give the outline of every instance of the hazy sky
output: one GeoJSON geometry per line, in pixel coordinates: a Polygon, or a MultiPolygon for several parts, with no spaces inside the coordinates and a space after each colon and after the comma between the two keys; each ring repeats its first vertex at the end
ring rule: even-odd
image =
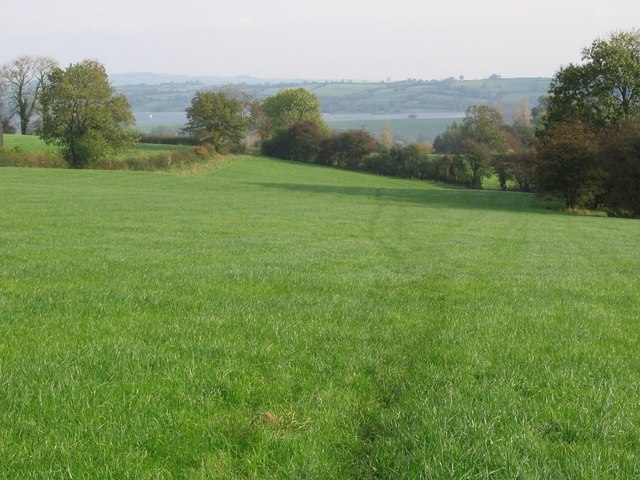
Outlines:
{"type": "Polygon", "coordinates": [[[260,77],[373,80],[414,78],[435,79],[463,75],[467,78],[484,78],[496,72],[504,77],[527,76],[552,76],[561,65],[580,61],[580,51],[598,37],[608,36],[613,31],[640,27],[640,0],[245,0],[0,0],[0,65],[22,54],[52,56],[63,66],[89,58],[100,60],[110,73],[143,72],[230,76],[245,74],[260,77]]]}

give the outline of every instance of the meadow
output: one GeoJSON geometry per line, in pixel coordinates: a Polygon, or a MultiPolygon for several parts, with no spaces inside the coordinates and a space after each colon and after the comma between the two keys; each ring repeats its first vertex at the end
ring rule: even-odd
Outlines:
{"type": "Polygon", "coordinates": [[[190,175],[181,172],[135,172],[1,168],[0,173],[0,448],[0,478],[245,478],[261,479],[638,478],[640,474],[640,255],[640,223],[633,220],[567,215],[533,194],[467,190],[255,157],[237,157],[231,162],[190,175]]]}
{"type": "Polygon", "coordinates": [[[4,148],[8,150],[16,150],[29,153],[32,152],[55,152],[59,151],[59,147],[52,145],[48,145],[37,136],[35,135],[30,135],[8,134],[4,133],[4,148]]]}
{"type": "MultiPolygon", "coordinates": [[[[47,144],[36,135],[4,134],[4,147],[8,150],[15,150],[26,153],[59,152],[61,147],[47,144]]],[[[144,155],[151,156],[173,151],[182,151],[189,150],[191,147],[183,145],[164,145],[139,143],[119,156],[123,158],[129,156],[144,155]]]]}

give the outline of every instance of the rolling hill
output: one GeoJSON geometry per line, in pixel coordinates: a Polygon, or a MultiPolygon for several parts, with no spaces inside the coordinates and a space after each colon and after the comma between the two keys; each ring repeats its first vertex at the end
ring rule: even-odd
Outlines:
{"type": "MultiPolygon", "coordinates": [[[[323,82],[253,83],[248,81],[238,82],[233,79],[225,83],[234,83],[255,97],[260,98],[273,95],[283,88],[304,88],[315,94],[319,98],[323,112],[331,114],[344,113],[389,114],[423,112],[462,112],[470,105],[482,103],[502,106],[508,114],[511,104],[525,100],[533,107],[540,96],[546,94],[550,80],[546,78],[532,78],[510,79],[494,78],[484,80],[458,80],[450,79],[438,81],[410,80],[399,82],[323,82]]],[[[134,111],[145,112],[177,112],[184,111],[197,89],[219,88],[221,83],[212,83],[211,79],[194,78],[188,81],[181,76],[174,80],[162,83],[150,83],[122,84],[123,78],[118,79],[117,89],[129,98],[134,111]]],[[[131,77],[132,81],[141,81],[148,77],[131,77]]]]}

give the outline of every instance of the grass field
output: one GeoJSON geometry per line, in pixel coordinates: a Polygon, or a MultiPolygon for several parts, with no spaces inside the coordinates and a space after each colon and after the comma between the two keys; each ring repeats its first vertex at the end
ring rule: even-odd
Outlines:
{"type": "MultiPolygon", "coordinates": [[[[32,135],[4,134],[4,147],[9,150],[12,149],[17,149],[22,152],[28,153],[33,152],[55,152],[60,150],[60,147],[53,145],[48,145],[37,136],[32,135]]],[[[141,143],[132,148],[119,156],[147,155],[151,156],[172,151],[189,150],[192,147],[181,145],[169,145],[147,144],[141,143]]]]}
{"type": "Polygon", "coordinates": [[[0,168],[0,451],[0,478],[200,478],[309,479],[640,478],[640,255],[640,222],[629,220],[572,216],[548,209],[542,201],[528,194],[462,190],[259,158],[242,158],[198,175],[0,168]]]}
{"type": "Polygon", "coordinates": [[[30,135],[8,134],[4,133],[4,149],[17,149],[23,152],[38,152],[47,151],[54,152],[59,150],[59,147],[52,145],[48,145],[37,136],[35,135],[30,135]]]}

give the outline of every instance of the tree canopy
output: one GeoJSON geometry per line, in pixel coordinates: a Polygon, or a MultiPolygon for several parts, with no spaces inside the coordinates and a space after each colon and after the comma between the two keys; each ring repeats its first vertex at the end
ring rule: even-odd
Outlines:
{"type": "Polygon", "coordinates": [[[105,155],[117,152],[126,146],[137,141],[138,135],[132,128],[135,122],[129,103],[124,95],[116,95],[114,88],[110,85],[104,66],[95,60],[85,60],[79,63],[71,65],[65,70],[55,67],[49,76],[49,83],[42,94],[43,116],[43,126],[42,137],[46,142],[61,145],[66,159],[72,168],[81,168],[89,165],[105,155]]]}
{"type": "Polygon", "coordinates": [[[39,113],[40,107],[40,98],[49,74],[57,64],[53,59],[45,57],[35,57],[24,55],[0,67],[0,82],[4,84],[7,92],[9,117],[18,116],[20,123],[20,130],[23,135],[27,133],[30,121],[34,114],[39,113]]]}
{"type": "Polygon", "coordinates": [[[463,151],[467,158],[472,172],[472,185],[477,188],[481,188],[482,178],[490,174],[490,167],[492,156],[503,149],[505,142],[505,135],[503,127],[503,115],[499,110],[485,105],[475,105],[468,108],[461,129],[463,151]]]}
{"type": "Polygon", "coordinates": [[[212,145],[217,149],[227,142],[239,143],[242,138],[244,132],[248,125],[248,121],[244,115],[245,106],[242,101],[223,91],[218,92],[206,91],[197,91],[190,105],[186,110],[187,124],[183,131],[195,136],[202,143],[207,143],[212,145]]]}
{"type": "Polygon", "coordinates": [[[572,122],[564,122],[553,126],[540,136],[537,148],[536,171],[536,184],[541,191],[554,194],[563,198],[567,207],[572,208],[580,205],[594,207],[601,194],[602,171],[598,161],[598,137],[592,128],[587,124],[579,120],[572,122]]]}
{"type": "Polygon", "coordinates": [[[617,125],[620,121],[640,114],[640,30],[614,33],[608,39],[596,39],[590,47],[583,49],[582,54],[583,65],[570,64],[559,71],[552,81],[546,122],[550,125],[579,118],[590,123],[599,128],[607,128],[617,125]]]}
{"type": "Polygon", "coordinates": [[[303,121],[308,120],[312,121],[321,126],[324,126],[320,105],[317,97],[303,88],[285,89],[281,90],[275,95],[265,99],[262,107],[267,124],[264,133],[271,134],[279,130],[287,129],[296,124],[303,121]]]}
{"type": "Polygon", "coordinates": [[[577,65],[571,64],[559,71],[551,84],[544,121],[547,129],[539,134],[536,159],[536,174],[538,191],[559,194],[569,207],[580,206],[591,208],[604,207],[611,213],[640,213],[640,203],[637,193],[640,189],[640,78],[640,30],[613,33],[607,39],[598,39],[582,51],[583,64],[577,65]]]}

